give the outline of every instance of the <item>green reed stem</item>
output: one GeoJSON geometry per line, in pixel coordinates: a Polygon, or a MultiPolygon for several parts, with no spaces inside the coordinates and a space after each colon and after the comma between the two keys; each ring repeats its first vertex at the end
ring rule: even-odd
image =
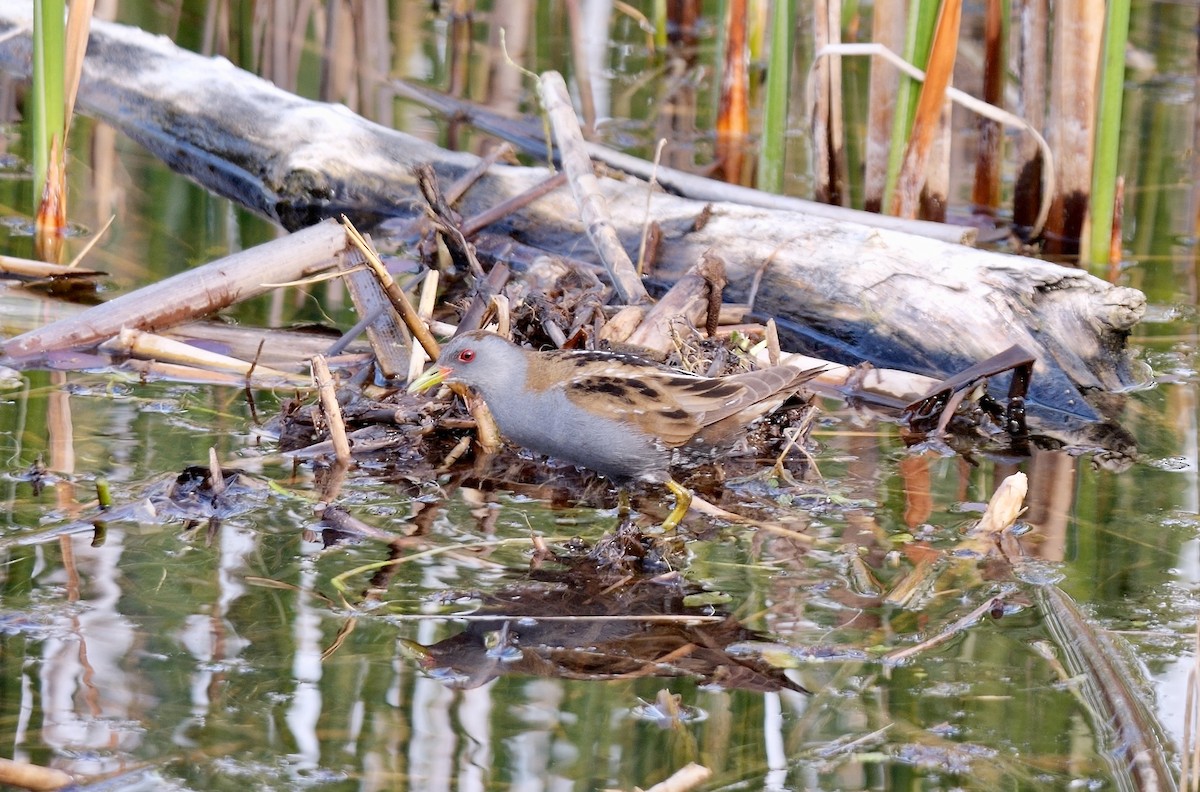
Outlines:
{"type": "MultiPolygon", "coordinates": [[[[900,74],[888,164],[886,185],[883,206],[888,208],[899,175],[921,88],[919,83],[906,75],[900,74]]],[[[924,70],[928,61],[934,34],[937,26],[940,0],[918,0],[910,6],[903,58],[924,70]]]]}
{"type": "Polygon", "coordinates": [[[760,152],[758,188],[769,192],[782,193],[784,188],[786,157],[786,138],[795,28],[795,0],[778,0],[772,8],[771,37],[765,98],[763,109],[763,122],[760,152]]]}
{"type": "Polygon", "coordinates": [[[65,34],[65,0],[35,0],[34,5],[32,116],[34,187],[34,207],[40,202],[50,161],[51,143],[57,135],[61,140],[65,127],[64,94],[65,34]]]}
{"type": "Polygon", "coordinates": [[[1108,264],[1114,217],[1114,203],[1119,164],[1118,160],[1125,71],[1125,51],[1128,35],[1130,8],[1129,0],[1113,0],[1108,4],[1100,78],[1100,89],[1097,106],[1095,149],[1092,177],[1090,238],[1086,254],[1091,264],[1108,264]]]}

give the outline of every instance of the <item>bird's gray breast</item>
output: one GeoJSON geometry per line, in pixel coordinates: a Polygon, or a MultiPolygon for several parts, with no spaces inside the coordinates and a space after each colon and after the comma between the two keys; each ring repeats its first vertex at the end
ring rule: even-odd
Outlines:
{"type": "Polygon", "coordinates": [[[522,400],[505,400],[489,405],[501,433],[508,439],[533,451],[594,470],[616,480],[664,481],[668,475],[669,454],[655,439],[627,423],[590,412],[569,400],[560,388],[552,388],[542,392],[527,393],[522,400]]]}

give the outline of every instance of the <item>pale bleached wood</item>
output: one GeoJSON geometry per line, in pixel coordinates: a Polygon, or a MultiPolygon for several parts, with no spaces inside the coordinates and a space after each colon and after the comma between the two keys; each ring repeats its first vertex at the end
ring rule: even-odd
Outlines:
{"type": "Polygon", "coordinates": [[[627,251],[622,245],[610,219],[608,208],[600,192],[599,183],[583,144],[584,138],[570,101],[565,82],[558,72],[546,72],[539,81],[538,92],[555,133],[555,139],[562,153],[562,163],[587,233],[622,301],[628,304],[648,303],[650,299],[627,251]]]}
{"type": "Polygon", "coordinates": [[[337,256],[346,246],[344,230],[335,221],[329,220],[295,233],[184,272],[94,307],[80,314],[19,335],[0,344],[3,355],[13,358],[39,356],[54,350],[90,347],[116,335],[123,329],[157,331],[205,316],[266,291],[276,284],[298,280],[333,266],[337,256]]]}

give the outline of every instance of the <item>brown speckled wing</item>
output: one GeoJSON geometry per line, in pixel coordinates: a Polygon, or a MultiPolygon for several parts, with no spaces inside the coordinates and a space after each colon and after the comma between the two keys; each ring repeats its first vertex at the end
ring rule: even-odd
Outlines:
{"type": "MultiPolygon", "coordinates": [[[[795,378],[795,370],[781,371],[771,369],[719,379],[700,378],[640,368],[632,371],[624,367],[612,366],[600,371],[594,369],[571,378],[563,383],[568,397],[580,406],[626,422],[646,433],[660,438],[668,448],[684,445],[708,426],[741,413],[788,387],[795,378]]],[[[747,420],[759,417],[764,410],[751,410],[747,420]]]]}
{"type": "Polygon", "coordinates": [[[703,425],[703,405],[682,391],[681,385],[711,382],[641,369],[629,372],[610,369],[583,373],[562,383],[569,399],[584,409],[622,421],[646,434],[659,438],[668,448],[684,444],[699,432],[703,425]]]}
{"type": "Polygon", "coordinates": [[[747,422],[775,408],[782,399],[754,410],[750,408],[773,397],[782,390],[790,390],[819,371],[799,371],[792,367],[779,366],[722,378],[706,378],[686,375],[633,356],[604,353],[554,351],[539,353],[542,363],[530,370],[526,384],[535,391],[561,386],[568,398],[583,409],[625,422],[640,431],[660,439],[668,447],[683,446],[710,425],[729,419],[729,424],[740,423],[735,416],[748,409],[747,422]]]}
{"type": "Polygon", "coordinates": [[[744,411],[779,394],[787,395],[821,370],[802,371],[786,366],[777,366],[717,379],[698,379],[699,385],[685,385],[678,390],[680,404],[686,409],[703,413],[702,425],[707,426],[744,411]]]}

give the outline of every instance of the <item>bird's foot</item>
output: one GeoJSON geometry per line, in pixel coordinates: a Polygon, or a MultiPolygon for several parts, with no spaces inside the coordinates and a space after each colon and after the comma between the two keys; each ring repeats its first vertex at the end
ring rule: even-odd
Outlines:
{"type": "Polygon", "coordinates": [[[662,530],[667,531],[675,530],[689,510],[693,496],[689,490],[671,479],[667,479],[665,485],[675,497],[675,507],[667,517],[662,524],[662,530]]]}

